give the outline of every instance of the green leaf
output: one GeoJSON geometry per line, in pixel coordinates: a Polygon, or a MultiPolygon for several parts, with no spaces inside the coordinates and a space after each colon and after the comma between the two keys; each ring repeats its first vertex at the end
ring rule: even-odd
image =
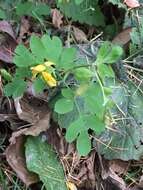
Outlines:
{"type": "Polygon", "coordinates": [[[77,5],[83,2],[85,0],[75,0],[75,2],[77,5]]]}
{"type": "Polygon", "coordinates": [[[50,61],[56,63],[57,63],[58,60],[61,54],[63,48],[62,45],[62,41],[60,40],[61,39],[55,36],[51,39],[50,36],[46,35],[43,35],[41,39],[42,42],[45,48],[47,53],[46,54],[46,58],[50,61]]]}
{"type": "Polygon", "coordinates": [[[33,54],[34,55],[35,55],[38,62],[41,63],[39,62],[44,62],[44,58],[46,58],[46,53],[47,53],[45,48],[40,38],[34,35],[32,37],[31,35],[30,42],[30,48],[33,54]]]}
{"type": "Polygon", "coordinates": [[[25,81],[21,79],[22,80],[15,78],[12,82],[7,84],[4,89],[4,92],[6,96],[13,96],[13,98],[21,97],[26,90],[27,87],[27,83],[25,81]]]}
{"type": "Polygon", "coordinates": [[[98,135],[105,130],[105,123],[96,116],[94,115],[88,115],[90,116],[86,116],[85,119],[85,123],[88,127],[89,125],[89,128],[95,131],[97,135],[98,135]]]}
{"type": "Polygon", "coordinates": [[[60,9],[67,17],[72,18],[73,21],[79,21],[81,23],[86,23],[90,25],[100,26],[104,26],[105,25],[104,16],[101,11],[99,6],[98,5],[98,0],[82,0],[82,3],[81,0],[76,0],[76,3],[74,0],[70,0],[67,4],[67,2],[57,3],[60,9]],[[77,3],[78,1],[78,5],[77,3]]]}
{"type": "MultiPolygon", "coordinates": [[[[75,103],[72,111],[65,114],[54,114],[56,115],[58,120],[55,122],[59,122],[58,123],[61,128],[65,128],[67,129],[73,122],[74,121],[78,119],[79,117],[79,109],[81,112],[86,110],[84,110],[84,103],[83,99],[79,98],[76,100],[76,106],[75,103]],[[78,110],[77,108],[78,105],[78,110]]],[[[58,99],[54,98],[57,99],[53,101],[55,101],[58,99]]]]}
{"type": "Polygon", "coordinates": [[[74,74],[76,79],[81,82],[89,81],[93,75],[93,72],[89,69],[82,67],[80,68],[78,68],[74,70],[74,74]]]}
{"type": "Polygon", "coordinates": [[[104,63],[108,63],[111,64],[116,62],[120,59],[123,54],[123,50],[120,46],[114,45],[112,47],[112,51],[110,53],[107,58],[106,58],[104,63]]]}
{"type": "Polygon", "coordinates": [[[98,117],[102,119],[103,119],[104,114],[105,110],[105,108],[103,104],[104,102],[102,91],[100,85],[97,83],[93,84],[91,84],[88,89],[85,93],[84,95],[85,101],[85,105],[87,110],[89,110],[92,114],[96,114],[97,116],[98,117]]]}
{"type": "Polygon", "coordinates": [[[37,77],[34,81],[34,84],[33,82],[35,92],[38,93],[42,92],[46,86],[46,85],[42,78],[41,77],[37,77]]]}
{"type": "Polygon", "coordinates": [[[78,153],[82,156],[86,156],[91,150],[91,140],[90,139],[87,131],[84,131],[80,133],[77,139],[77,147],[78,153]]]}
{"type": "Polygon", "coordinates": [[[103,141],[105,145],[101,144],[99,144],[99,153],[104,155],[105,158],[110,160],[115,159],[119,159],[128,161],[129,160],[140,160],[143,154],[143,147],[141,143],[143,135],[143,108],[142,110],[143,104],[143,98],[142,93],[132,82],[128,81],[125,85],[121,84],[116,84],[116,86],[113,92],[113,98],[115,103],[110,112],[117,119],[116,123],[113,127],[118,130],[116,131],[106,130],[102,137],[100,138],[105,140],[103,141]],[[108,148],[109,146],[113,148],[108,148]]]}
{"type": "Polygon", "coordinates": [[[0,73],[1,75],[4,79],[4,80],[8,81],[12,81],[12,75],[5,69],[0,69],[0,73]]]}
{"type": "Polygon", "coordinates": [[[84,130],[85,130],[85,125],[82,118],[80,116],[78,119],[71,123],[67,130],[66,135],[66,140],[70,143],[74,141],[77,137],[80,132],[84,130]]]}
{"type": "Polygon", "coordinates": [[[15,76],[18,80],[18,77],[20,79],[31,78],[32,76],[31,69],[30,71],[29,67],[19,67],[17,68],[16,69],[15,76]]]}
{"type": "Polygon", "coordinates": [[[97,68],[98,73],[104,84],[106,79],[107,78],[115,78],[115,75],[113,70],[110,65],[100,64],[99,64],[97,68]]]}
{"type": "Polygon", "coordinates": [[[96,59],[97,65],[98,65],[102,63],[107,63],[109,64],[117,62],[121,57],[123,53],[123,49],[120,46],[111,44],[110,42],[104,42],[100,48],[97,55],[97,61],[96,59]]]}
{"type": "Polygon", "coordinates": [[[66,69],[64,70],[69,69],[75,66],[74,62],[76,59],[76,53],[77,53],[75,48],[64,48],[62,52],[60,60],[58,64],[58,67],[61,68],[66,69]]]}
{"type": "Polygon", "coordinates": [[[27,15],[30,16],[34,16],[32,17],[37,18],[37,16],[39,17],[43,15],[49,15],[50,13],[50,9],[48,5],[44,3],[36,3],[36,4],[32,2],[25,2],[23,3],[19,3],[16,8],[16,14],[19,16],[27,15]],[[36,17],[35,15],[36,13],[36,17]]]}
{"type": "MultiPolygon", "coordinates": [[[[50,7],[45,3],[38,3],[35,7],[33,11],[34,13],[35,11],[36,15],[40,16],[49,15],[50,13],[50,7]]],[[[33,16],[34,16],[34,15],[33,14],[33,16]]]]}
{"type": "Polygon", "coordinates": [[[19,67],[26,67],[31,66],[35,64],[36,64],[35,60],[33,56],[24,45],[18,45],[15,51],[15,54],[17,55],[15,55],[13,60],[15,65],[17,65],[19,67]]]}
{"type": "Polygon", "coordinates": [[[20,16],[27,15],[31,15],[32,11],[34,8],[34,3],[30,2],[26,2],[24,3],[19,3],[16,8],[16,14],[20,16]]]}
{"type": "Polygon", "coordinates": [[[6,86],[5,84],[4,91],[5,96],[9,97],[12,96],[12,95],[14,91],[15,87],[12,82],[10,84],[9,82],[6,86]]]}
{"type": "Polygon", "coordinates": [[[140,45],[141,43],[140,37],[140,33],[139,33],[137,28],[133,28],[131,33],[130,34],[132,43],[136,45],[140,45]]]}
{"type": "Polygon", "coordinates": [[[40,180],[42,181],[46,189],[47,190],[54,190],[52,189],[61,190],[67,190],[66,184],[65,181],[64,172],[61,164],[57,157],[56,153],[54,151],[51,146],[44,141],[41,136],[37,137],[28,136],[25,146],[25,151],[27,168],[31,171],[34,172],[39,175],[40,180]]]}
{"type": "Polygon", "coordinates": [[[4,10],[0,9],[0,19],[6,19],[6,14],[4,10]]]}
{"type": "Polygon", "coordinates": [[[74,103],[73,100],[68,99],[64,98],[62,98],[58,100],[55,104],[55,109],[54,107],[55,112],[59,113],[60,114],[64,114],[73,110],[74,103]]]}
{"type": "Polygon", "coordinates": [[[61,92],[64,97],[68,99],[73,99],[74,97],[74,93],[72,89],[68,88],[64,88],[64,90],[63,88],[61,92]]]}

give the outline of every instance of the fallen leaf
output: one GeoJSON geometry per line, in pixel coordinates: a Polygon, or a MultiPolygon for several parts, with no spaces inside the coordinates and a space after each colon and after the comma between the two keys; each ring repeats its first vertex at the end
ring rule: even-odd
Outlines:
{"type": "Polygon", "coordinates": [[[10,36],[15,40],[16,40],[13,29],[12,28],[10,24],[6,21],[0,21],[0,32],[4,32],[8,34],[10,36]]]}
{"type": "Polygon", "coordinates": [[[20,119],[27,122],[32,124],[37,123],[40,119],[44,117],[45,114],[49,113],[49,111],[48,106],[46,102],[37,98],[35,98],[31,96],[26,95],[22,98],[18,98],[14,99],[14,101],[16,112],[19,118],[20,119]]]}
{"type": "Polygon", "coordinates": [[[126,162],[121,160],[113,160],[109,161],[109,168],[112,168],[110,169],[119,175],[123,174],[128,171],[129,163],[130,162],[126,162]]]}
{"type": "Polygon", "coordinates": [[[135,8],[140,6],[139,1],[137,0],[124,0],[124,3],[130,8],[135,8]]]}
{"type": "Polygon", "coordinates": [[[63,19],[62,21],[63,16],[59,10],[57,9],[52,9],[52,21],[53,25],[57,28],[61,28],[62,23],[63,25],[63,19]]]}
{"type": "Polygon", "coordinates": [[[28,186],[39,181],[39,179],[37,175],[33,173],[28,171],[26,165],[26,163],[24,155],[24,137],[21,136],[16,139],[16,143],[15,144],[11,144],[7,147],[6,152],[6,158],[9,164],[16,173],[19,178],[28,186]]]}
{"type": "Polygon", "coordinates": [[[126,185],[123,179],[120,177],[110,168],[105,175],[106,176],[102,176],[102,177],[104,180],[104,188],[108,190],[109,189],[113,189],[111,188],[118,190],[126,190],[126,185]]]}
{"type": "Polygon", "coordinates": [[[57,190],[67,190],[66,182],[63,168],[58,158],[57,157],[56,153],[51,146],[52,145],[47,144],[44,134],[40,136],[36,137],[29,136],[25,144],[25,151],[27,168],[31,171],[32,171],[38,174],[40,179],[44,184],[45,189],[50,190],[56,189],[57,190]]]}
{"type": "Polygon", "coordinates": [[[8,38],[7,39],[6,41],[10,44],[8,45],[4,45],[6,44],[1,45],[0,50],[0,60],[5,62],[8,63],[12,63],[13,61],[13,55],[12,57],[15,48],[17,44],[12,40],[8,38]],[[8,46],[10,47],[7,47],[8,46]]]}
{"type": "Polygon", "coordinates": [[[1,60],[7,63],[12,63],[13,61],[13,55],[12,57],[15,47],[16,49],[17,42],[15,37],[14,32],[10,24],[6,21],[0,21],[0,33],[1,31],[0,40],[0,60],[1,60]]]}
{"type": "Polygon", "coordinates": [[[10,144],[14,144],[16,143],[16,139],[20,136],[25,135],[38,136],[41,132],[45,132],[49,127],[50,126],[49,121],[50,123],[50,112],[48,111],[47,113],[43,114],[43,116],[44,117],[40,118],[40,120],[31,127],[25,128],[15,132],[13,132],[12,136],[9,141],[12,143],[10,144]]]}
{"type": "Polygon", "coordinates": [[[72,26],[73,32],[73,34],[77,42],[82,43],[83,42],[87,42],[88,41],[87,38],[86,34],[80,29],[76,27],[72,26]]]}
{"type": "Polygon", "coordinates": [[[118,34],[112,41],[112,43],[124,46],[124,45],[128,44],[131,39],[130,34],[130,33],[132,30],[132,28],[127,28],[125,29],[118,34]]]}
{"type": "Polygon", "coordinates": [[[30,26],[31,28],[29,21],[26,17],[22,17],[21,20],[20,28],[19,33],[18,42],[21,42],[23,39],[26,33],[27,35],[29,32],[30,26]]]}
{"type": "Polygon", "coordinates": [[[92,190],[94,190],[96,186],[95,167],[95,156],[96,152],[94,151],[91,152],[91,154],[83,159],[81,159],[76,150],[75,145],[76,144],[71,143],[67,143],[61,131],[57,126],[55,123],[51,123],[51,127],[47,130],[45,134],[47,138],[48,143],[51,144],[59,155],[62,162],[64,166],[65,171],[67,171],[67,180],[76,185],[78,189],[79,188],[86,188],[86,187],[92,190]],[[54,135],[54,139],[53,137],[54,135]]]}

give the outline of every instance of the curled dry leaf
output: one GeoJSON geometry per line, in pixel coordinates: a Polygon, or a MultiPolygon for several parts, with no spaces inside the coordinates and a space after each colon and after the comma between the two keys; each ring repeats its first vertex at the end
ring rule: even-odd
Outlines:
{"type": "Polygon", "coordinates": [[[130,8],[135,8],[140,6],[139,1],[137,0],[124,0],[124,3],[130,8]]]}
{"type": "Polygon", "coordinates": [[[2,32],[6,33],[10,36],[15,40],[16,40],[13,29],[12,28],[10,24],[6,21],[0,21],[0,32],[2,32]]]}
{"type": "Polygon", "coordinates": [[[31,127],[25,128],[20,130],[13,133],[11,138],[10,139],[11,144],[15,144],[16,143],[16,139],[20,136],[25,135],[38,136],[41,132],[45,132],[49,127],[50,123],[49,125],[50,119],[50,112],[48,111],[47,113],[43,114],[43,116],[44,117],[40,118],[40,120],[31,127]]]}
{"type": "Polygon", "coordinates": [[[129,43],[129,42],[131,39],[130,34],[132,30],[132,28],[127,28],[125,29],[118,34],[112,41],[112,43],[124,46],[129,43]]]}
{"type": "Polygon", "coordinates": [[[43,118],[46,113],[49,113],[49,109],[47,103],[44,101],[37,98],[32,97],[27,95],[26,95],[22,98],[16,98],[14,101],[16,112],[19,118],[20,119],[25,121],[31,124],[34,124],[41,120],[41,118],[43,118]]]}
{"type": "Polygon", "coordinates": [[[6,158],[9,164],[12,168],[17,174],[20,179],[28,186],[39,181],[39,179],[37,175],[33,173],[28,171],[26,167],[26,163],[24,155],[24,138],[25,137],[21,136],[16,139],[16,143],[14,144],[9,145],[7,149],[6,150],[6,158]]]}
{"type": "Polygon", "coordinates": [[[10,139],[10,144],[7,149],[6,152],[6,157],[9,164],[17,174],[22,181],[28,186],[38,181],[38,177],[34,175],[29,172],[26,167],[24,155],[21,152],[23,148],[24,144],[24,136],[26,135],[37,136],[42,132],[46,131],[49,127],[50,119],[50,112],[47,105],[43,104],[42,106],[36,104],[37,101],[39,104],[39,99],[35,102],[31,100],[28,105],[28,98],[24,97],[23,99],[16,99],[15,102],[15,107],[19,118],[27,122],[33,126],[27,128],[21,129],[15,132],[13,132],[12,136],[10,139]]]}
{"type": "Polygon", "coordinates": [[[118,176],[120,175],[116,174],[116,170],[121,171],[121,167],[120,169],[114,166],[115,167],[111,167],[111,163],[109,161],[109,165],[107,160],[104,160],[102,169],[101,176],[103,180],[104,186],[104,188],[108,190],[112,189],[121,190],[126,190],[126,184],[124,180],[120,177],[118,176]]]}
{"type": "Polygon", "coordinates": [[[109,168],[112,168],[110,169],[119,175],[123,174],[123,173],[127,172],[129,166],[129,162],[127,162],[120,160],[113,160],[109,161],[109,168]]]}
{"type": "Polygon", "coordinates": [[[13,29],[12,28],[10,24],[6,21],[0,21],[0,32],[5,33],[2,35],[1,33],[0,44],[0,60],[1,60],[7,63],[11,63],[13,62],[12,60],[12,56],[13,52],[16,47],[17,44],[13,29]]]}
{"type": "Polygon", "coordinates": [[[15,106],[16,111],[19,118],[21,120],[25,121],[29,123],[29,125],[32,125],[32,127],[25,128],[17,131],[13,133],[11,139],[10,137],[10,141],[12,144],[16,142],[16,138],[22,135],[28,135],[37,136],[42,132],[46,131],[49,128],[50,124],[50,115],[51,115],[47,104],[43,101],[38,99],[29,97],[25,95],[23,98],[18,98],[14,100],[15,106]]]}
{"type": "Polygon", "coordinates": [[[104,186],[105,184],[104,188],[108,190],[109,189],[113,189],[111,188],[118,190],[126,190],[126,185],[123,179],[116,174],[115,173],[114,171],[110,169],[108,172],[108,176],[104,181],[104,186]]]}
{"type": "Polygon", "coordinates": [[[54,26],[54,27],[59,28],[61,28],[62,23],[63,25],[63,19],[62,21],[63,16],[59,10],[57,9],[52,9],[52,22],[54,26]]]}
{"type": "Polygon", "coordinates": [[[80,29],[76,27],[72,26],[73,32],[73,34],[77,42],[82,43],[83,42],[87,42],[88,41],[87,38],[86,34],[80,29]]]}

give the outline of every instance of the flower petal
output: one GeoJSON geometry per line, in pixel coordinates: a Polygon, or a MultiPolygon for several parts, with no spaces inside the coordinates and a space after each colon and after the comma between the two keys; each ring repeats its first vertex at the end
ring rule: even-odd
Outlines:
{"type": "Polygon", "coordinates": [[[31,69],[34,73],[35,72],[39,73],[45,70],[47,68],[42,64],[40,64],[34,67],[31,67],[31,69]]]}
{"type": "Polygon", "coordinates": [[[49,73],[44,71],[43,70],[42,75],[47,84],[51,87],[55,87],[57,84],[57,82],[54,77],[51,77],[53,76],[49,73]]]}

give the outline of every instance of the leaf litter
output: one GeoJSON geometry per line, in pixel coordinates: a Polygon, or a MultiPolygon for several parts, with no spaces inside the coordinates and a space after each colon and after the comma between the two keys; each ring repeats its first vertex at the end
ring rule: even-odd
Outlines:
{"type": "MultiPolygon", "coordinates": [[[[6,154],[7,160],[11,166],[16,172],[20,178],[24,181],[25,184],[29,185],[33,183],[33,178],[29,172],[29,175],[26,174],[28,178],[23,177],[28,170],[22,165],[22,169],[15,167],[13,161],[17,158],[19,153],[15,151],[12,152],[8,150],[15,149],[15,145],[18,144],[17,141],[19,138],[23,138],[26,134],[27,135],[37,136],[44,131],[46,131],[45,135],[48,143],[52,145],[58,154],[63,165],[66,176],[69,181],[77,186],[83,188],[81,187],[95,189],[97,185],[99,178],[105,186],[109,183],[106,181],[112,181],[113,184],[120,189],[126,189],[126,185],[122,178],[118,176],[124,173],[124,169],[128,166],[126,162],[122,162],[123,166],[119,167],[119,161],[115,161],[114,165],[110,163],[108,168],[107,166],[107,171],[103,170],[104,175],[101,177],[98,176],[98,173],[101,168],[97,166],[98,161],[100,163],[97,152],[94,151],[86,158],[81,159],[75,149],[75,144],[68,144],[65,140],[62,131],[54,123],[50,123],[50,112],[47,104],[45,101],[30,96],[28,94],[22,98],[18,98],[14,100],[14,102],[16,113],[19,119],[25,121],[30,124],[31,127],[19,129],[13,133],[10,139],[11,143],[7,149],[6,154]],[[115,164],[116,165],[120,168],[116,168],[115,164]],[[31,179],[31,181],[28,180],[31,179]]],[[[122,111],[127,111],[124,102],[124,107],[120,109],[124,110],[122,111]]],[[[34,175],[34,180],[38,180],[37,179],[34,175]]],[[[113,155],[116,154],[116,150],[114,153],[113,155]]],[[[106,164],[109,161],[105,161],[106,164]]],[[[116,158],[121,158],[117,156],[116,158]]],[[[24,157],[20,159],[25,159],[24,157]]],[[[121,114],[123,113],[118,113],[121,114]]],[[[24,142],[23,145],[24,147],[24,142]]],[[[132,156],[134,155],[129,155],[132,156]]]]}
{"type": "MultiPolygon", "coordinates": [[[[70,144],[65,141],[64,136],[64,132],[55,123],[51,122],[51,114],[46,102],[41,100],[44,97],[42,93],[39,98],[32,94],[32,98],[26,95],[24,98],[19,98],[12,101],[12,106],[16,109],[9,112],[11,113],[0,113],[0,122],[10,121],[8,122],[13,125],[12,130],[14,131],[10,139],[10,144],[7,148],[6,153],[6,157],[9,164],[17,174],[22,181],[28,186],[38,181],[39,180],[38,176],[30,172],[30,170],[38,174],[39,174],[39,168],[35,170],[36,165],[32,166],[32,157],[31,159],[31,164],[28,159],[30,156],[30,152],[28,148],[33,151],[38,159],[38,151],[36,154],[37,147],[40,143],[47,142],[55,149],[57,154],[61,161],[64,171],[66,178],[62,173],[62,181],[69,181],[68,189],[73,190],[77,188],[94,190],[102,185],[107,190],[112,188],[124,190],[130,190],[133,188],[128,188],[123,177],[127,172],[131,166],[129,160],[135,159],[138,160],[142,154],[142,130],[138,127],[138,123],[142,123],[142,112],[140,106],[133,110],[131,106],[134,106],[133,101],[137,102],[142,100],[140,93],[136,87],[131,85],[131,94],[134,95],[130,97],[131,103],[129,105],[131,114],[136,116],[135,118],[131,117],[131,132],[130,136],[133,140],[126,139],[128,142],[131,149],[128,151],[128,155],[124,156],[124,151],[126,151],[120,142],[117,147],[114,147],[114,139],[110,142],[110,135],[117,136],[120,138],[128,137],[129,133],[127,128],[127,134],[123,134],[122,131],[118,131],[117,125],[112,127],[117,129],[117,134],[109,130],[109,135],[100,137],[102,139],[95,139],[100,141],[100,145],[106,144],[103,149],[101,147],[101,152],[104,151],[104,157],[100,157],[98,151],[94,149],[90,154],[90,155],[81,159],[75,149],[75,144],[70,144]],[[27,144],[27,156],[23,154],[25,140],[27,144]],[[21,121],[23,125],[19,124],[14,124],[13,120],[21,121]],[[107,146],[111,147],[111,152],[107,154],[107,146]],[[26,167],[26,158],[29,163],[29,170],[26,167]],[[101,141],[105,137],[106,142],[101,141]],[[39,141],[41,136],[42,142],[39,141]],[[105,159],[105,158],[110,159],[110,161],[105,159]],[[40,136],[38,137],[31,137],[33,136],[40,136]]],[[[1,23],[4,24],[5,28],[1,27],[1,31],[8,34],[7,40],[10,38],[12,46],[12,51],[5,52],[5,50],[0,51],[0,59],[7,63],[12,63],[12,53],[16,46],[16,43],[14,33],[10,25],[6,23],[1,23]]],[[[128,35],[130,28],[120,33],[113,41],[117,43],[120,41],[124,45],[129,42],[130,38],[128,35]]],[[[73,33],[78,43],[79,42],[86,42],[87,38],[84,32],[75,26],[73,26],[73,33]]],[[[20,36],[19,40],[21,40],[24,35],[29,32],[30,27],[28,21],[23,18],[21,28],[20,36]]],[[[62,19],[62,15],[58,18],[59,13],[53,13],[53,25],[58,28],[61,28],[63,23],[62,19]]],[[[128,111],[126,106],[121,108],[117,99],[117,110],[113,110],[116,112],[118,110],[119,118],[123,119],[124,111],[128,111]]],[[[138,1],[124,1],[131,8],[139,7],[138,1]]],[[[142,182],[142,177],[140,177],[139,187],[143,187],[142,182]]],[[[125,100],[121,91],[117,97],[121,96],[127,105],[125,100]]],[[[45,163],[46,164],[45,168],[49,165],[44,162],[41,168],[42,171],[45,163]]],[[[43,153],[47,153],[50,151],[43,151],[43,153]]],[[[88,55],[94,52],[87,52],[88,55]]],[[[42,175],[40,177],[44,182],[42,175]]],[[[49,173],[47,172],[44,177],[49,173]]],[[[56,157],[56,153],[55,155],[52,157],[56,157]]]]}

